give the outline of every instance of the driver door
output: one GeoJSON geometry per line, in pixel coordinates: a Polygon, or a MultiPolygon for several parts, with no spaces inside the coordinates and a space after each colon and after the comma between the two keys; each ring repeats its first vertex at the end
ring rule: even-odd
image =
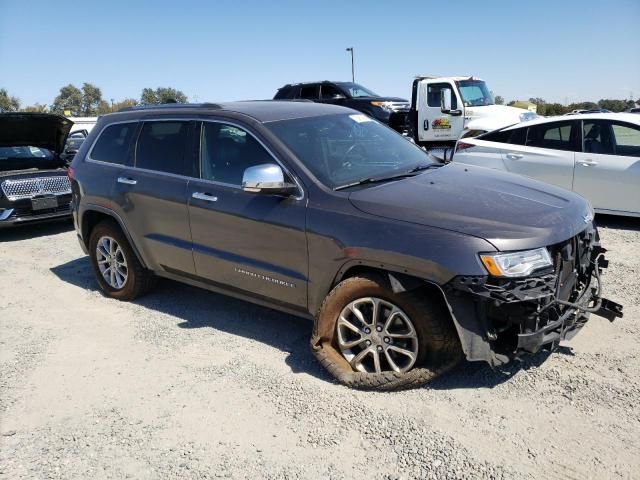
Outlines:
{"type": "Polygon", "coordinates": [[[279,163],[261,142],[246,129],[238,125],[221,122],[206,121],[201,124],[200,139],[200,178],[188,182],[188,206],[193,244],[193,256],[197,276],[207,282],[252,296],[306,309],[308,264],[305,224],[306,212],[306,197],[287,197],[245,192],[242,188],[242,177],[246,168],[267,163],[279,163]]]}
{"type": "Polygon", "coordinates": [[[439,141],[444,142],[457,140],[459,135],[462,131],[464,122],[464,115],[453,116],[447,113],[443,113],[441,109],[441,93],[443,89],[451,89],[451,106],[452,110],[462,109],[462,102],[458,95],[457,90],[451,83],[436,83],[422,82],[419,87],[420,89],[420,99],[418,111],[418,141],[430,142],[439,141]]]}

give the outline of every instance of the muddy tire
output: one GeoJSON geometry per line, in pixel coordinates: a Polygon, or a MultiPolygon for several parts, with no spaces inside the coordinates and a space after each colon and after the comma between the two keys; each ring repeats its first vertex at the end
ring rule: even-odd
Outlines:
{"type": "Polygon", "coordinates": [[[448,311],[439,299],[431,297],[427,291],[420,290],[395,294],[391,289],[386,275],[361,275],[341,281],[323,301],[315,320],[311,345],[314,355],[336,380],[347,386],[358,389],[388,391],[419,387],[454,367],[462,358],[461,347],[448,311]],[[347,348],[353,344],[353,349],[347,348]]]}
{"type": "Polygon", "coordinates": [[[89,254],[96,279],[102,291],[106,296],[116,299],[126,301],[132,300],[146,294],[155,284],[156,278],[154,274],[142,266],[118,224],[111,220],[104,220],[95,226],[91,232],[89,240],[89,254]]]}

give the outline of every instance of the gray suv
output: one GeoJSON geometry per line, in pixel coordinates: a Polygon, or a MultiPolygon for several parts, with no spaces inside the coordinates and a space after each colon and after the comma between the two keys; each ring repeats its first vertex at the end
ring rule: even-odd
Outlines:
{"type": "Polygon", "coordinates": [[[622,315],[622,307],[601,297],[600,271],[607,266],[588,202],[574,193],[511,174],[471,166],[433,164],[426,153],[387,127],[355,110],[333,105],[280,101],[191,105],[167,105],[131,109],[102,117],[74,158],[70,171],[73,215],[81,248],[89,254],[99,287],[109,297],[130,301],[149,291],[158,276],[176,280],[312,319],[311,345],[315,355],[337,380],[352,387],[388,390],[419,385],[454,366],[461,358],[501,365],[519,356],[557,346],[560,340],[573,336],[594,313],[610,320],[622,315]]]}

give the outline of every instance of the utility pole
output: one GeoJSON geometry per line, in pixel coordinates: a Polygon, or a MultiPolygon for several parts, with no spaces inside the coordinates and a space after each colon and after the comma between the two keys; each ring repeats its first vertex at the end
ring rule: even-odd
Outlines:
{"type": "Polygon", "coordinates": [[[356,83],[355,82],[354,67],[354,51],[353,47],[346,48],[346,52],[350,52],[351,56],[352,82],[356,83]]]}

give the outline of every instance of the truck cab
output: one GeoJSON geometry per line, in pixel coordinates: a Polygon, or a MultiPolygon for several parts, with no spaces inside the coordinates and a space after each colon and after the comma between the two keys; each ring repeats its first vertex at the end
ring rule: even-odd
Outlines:
{"type": "Polygon", "coordinates": [[[535,118],[537,114],[517,108],[501,105],[496,105],[492,94],[484,81],[476,77],[443,77],[417,76],[413,83],[409,121],[411,128],[411,136],[416,143],[428,149],[447,148],[453,147],[459,138],[478,135],[485,132],[535,118]]]}

